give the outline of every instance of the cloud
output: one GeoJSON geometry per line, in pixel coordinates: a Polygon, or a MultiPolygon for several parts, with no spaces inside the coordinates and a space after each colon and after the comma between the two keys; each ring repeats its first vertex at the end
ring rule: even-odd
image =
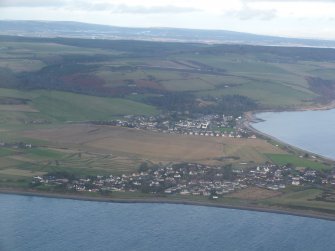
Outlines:
{"type": "Polygon", "coordinates": [[[324,3],[335,3],[335,0],[242,0],[243,3],[264,2],[274,2],[279,3],[283,2],[287,3],[291,2],[292,3],[303,2],[307,2],[324,3]]]}
{"type": "Polygon", "coordinates": [[[191,7],[181,7],[172,5],[150,6],[146,6],[136,5],[134,6],[122,4],[99,3],[93,4],[95,3],[88,3],[83,5],[82,5],[78,8],[81,9],[85,10],[102,11],[109,11],[113,13],[118,13],[141,14],[150,14],[173,13],[178,13],[195,12],[200,11],[202,10],[191,7]]]}
{"type": "Polygon", "coordinates": [[[171,5],[162,5],[146,6],[138,5],[116,4],[111,3],[107,1],[99,1],[77,0],[13,0],[0,0],[0,7],[20,7],[37,8],[35,7],[54,8],[90,11],[108,11],[114,13],[146,14],[176,13],[196,12],[202,10],[191,7],[183,7],[171,5]]]}
{"type": "Polygon", "coordinates": [[[325,2],[330,3],[328,2],[333,3],[335,3],[335,0],[243,0],[241,1],[245,3],[262,2],[278,2],[276,3],[285,2],[290,2],[294,3],[299,2],[311,2],[320,3],[325,2]]]}
{"type": "Polygon", "coordinates": [[[227,12],[226,15],[235,17],[240,19],[241,20],[259,19],[260,20],[269,20],[274,19],[277,15],[277,11],[274,9],[265,10],[261,10],[249,7],[245,3],[242,8],[240,10],[232,11],[227,12]]]}
{"type": "Polygon", "coordinates": [[[180,13],[193,12],[202,11],[200,10],[195,8],[189,7],[179,7],[171,5],[161,6],[146,7],[140,6],[133,6],[119,5],[115,10],[121,13],[145,13],[143,14],[150,13],[180,13]]]}
{"type": "Polygon", "coordinates": [[[0,0],[0,7],[60,7],[65,5],[66,3],[66,1],[58,0],[60,1],[56,1],[50,0],[52,1],[46,0],[0,0]]]}

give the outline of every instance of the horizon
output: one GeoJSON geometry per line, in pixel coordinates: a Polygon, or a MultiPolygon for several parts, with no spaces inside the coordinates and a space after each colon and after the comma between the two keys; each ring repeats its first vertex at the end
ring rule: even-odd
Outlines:
{"type": "Polygon", "coordinates": [[[335,19],[333,15],[335,11],[335,0],[324,0],[320,1],[310,0],[287,0],[283,1],[273,0],[241,0],[232,2],[226,1],[208,0],[205,5],[202,1],[191,1],[163,0],[158,3],[151,0],[147,0],[139,2],[135,0],[115,0],[111,1],[103,0],[64,0],[58,1],[50,0],[46,1],[36,0],[27,1],[19,0],[2,0],[0,4],[0,15],[2,20],[61,21],[70,21],[121,27],[148,28],[169,28],[211,30],[221,30],[280,37],[310,39],[335,40],[335,19]]]}
{"type": "Polygon", "coordinates": [[[265,34],[259,33],[245,32],[237,31],[233,30],[208,28],[209,29],[195,28],[176,27],[160,26],[149,26],[145,27],[137,26],[130,26],[114,25],[104,24],[85,22],[80,21],[62,20],[38,20],[36,19],[30,20],[4,19],[0,19],[0,22],[4,21],[5,22],[39,22],[44,23],[42,22],[48,23],[46,22],[55,23],[74,23],[90,25],[98,25],[110,27],[120,28],[141,29],[165,29],[184,30],[205,31],[210,31],[239,33],[244,34],[259,36],[264,36],[280,38],[296,39],[322,41],[335,41],[335,38],[331,39],[325,38],[301,37],[294,36],[274,35],[265,34]]]}

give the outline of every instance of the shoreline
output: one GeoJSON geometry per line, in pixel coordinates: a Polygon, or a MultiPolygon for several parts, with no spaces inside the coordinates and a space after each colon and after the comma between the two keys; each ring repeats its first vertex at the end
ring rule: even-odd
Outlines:
{"type": "Polygon", "coordinates": [[[324,111],[328,110],[335,109],[335,100],[332,101],[326,104],[323,104],[317,103],[313,105],[307,106],[287,108],[272,109],[256,110],[247,112],[245,113],[257,114],[255,113],[274,112],[292,112],[315,111],[324,111]]]}
{"type": "Polygon", "coordinates": [[[317,106],[309,108],[305,108],[289,110],[276,110],[256,111],[246,112],[244,115],[244,120],[243,125],[254,133],[261,136],[266,139],[270,139],[281,144],[292,148],[303,153],[307,153],[329,162],[335,162],[335,158],[333,158],[304,149],[291,144],[279,139],[274,136],[270,135],[259,130],[252,126],[253,123],[258,123],[264,121],[261,119],[257,118],[256,114],[260,113],[271,112],[275,113],[278,112],[294,112],[315,111],[324,111],[328,110],[335,109],[335,101],[334,101],[329,104],[324,106],[317,106]]]}
{"type": "MultiPolygon", "coordinates": [[[[260,135],[266,139],[270,139],[284,146],[287,146],[303,153],[307,153],[329,162],[335,162],[335,159],[316,153],[312,152],[302,148],[296,146],[281,140],[275,137],[268,134],[264,133],[260,131],[255,128],[248,122],[248,124],[246,127],[254,133],[258,135],[260,135]]],[[[252,123],[258,123],[256,122],[250,122],[252,123]]]]}
{"type": "MultiPolygon", "coordinates": [[[[196,201],[187,198],[183,199],[177,199],[164,197],[132,198],[128,198],[120,196],[116,198],[98,195],[99,196],[93,196],[81,194],[62,193],[44,192],[31,190],[27,190],[4,188],[0,188],[0,194],[27,196],[47,198],[62,199],[97,202],[118,203],[128,203],[135,204],[139,203],[156,204],[170,204],[179,205],[200,206],[221,208],[268,213],[279,214],[318,219],[322,220],[335,221],[335,215],[320,212],[306,209],[294,209],[276,206],[271,207],[252,205],[240,205],[228,204],[212,201],[214,202],[196,201]]],[[[270,139],[283,145],[304,153],[308,153],[316,156],[321,159],[334,162],[335,160],[300,148],[280,140],[256,129],[250,124],[255,123],[260,120],[256,116],[257,113],[264,112],[273,112],[308,111],[329,110],[335,108],[335,101],[334,101],[324,106],[307,107],[298,109],[286,110],[251,111],[244,114],[244,118],[243,125],[256,134],[261,136],[265,139],[270,139]]]]}
{"type": "Polygon", "coordinates": [[[180,200],[164,198],[160,197],[143,199],[145,198],[114,198],[101,196],[95,197],[87,195],[71,194],[52,193],[35,191],[27,191],[11,189],[0,189],[0,194],[11,195],[25,196],[45,198],[74,200],[83,201],[99,202],[116,203],[123,203],[136,204],[140,203],[151,204],[162,204],[183,205],[196,206],[211,207],[229,209],[241,210],[255,212],[269,213],[287,215],[317,219],[331,221],[335,221],[335,216],[326,214],[319,213],[316,211],[303,211],[293,210],[282,208],[270,208],[258,206],[243,206],[227,204],[211,202],[201,202],[189,200],[180,200]]]}

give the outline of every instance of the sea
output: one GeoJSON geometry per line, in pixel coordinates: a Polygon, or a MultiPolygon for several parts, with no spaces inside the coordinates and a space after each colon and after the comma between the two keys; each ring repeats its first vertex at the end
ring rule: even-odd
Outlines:
{"type": "Polygon", "coordinates": [[[200,206],[164,204],[130,203],[113,203],[14,195],[0,194],[0,251],[19,251],[86,250],[141,250],[145,251],[156,250],[162,251],[175,250],[197,250],[258,251],[301,250],[305,251],[328,250],[335,250],[335,222],[311,218],[271,213],[200,206]]]}
{"type": "Polygon", "coordinates": [[[279,112],[271,112],[261,113],[256,115],[257,118],[264,121],[256,123],[251,124],[254,128],[279,140],[307,151],[321,155],[329,158],[335,160],[335,109],[330,110],[316,111],[279,112]]]}
{"type": "MultiPolygon", "coordinates": [[[[156,250],[162,251],[175,250],[191,250],[264,251],[301,250],[306,251],[335,250],[335,221],[331,221],[297,216],[271,213],[188,205],[132,203],[116,203],[85,201],[28,196],[0,194],[0,251],[9,251],[88,250],[141,250],[145,251],[156,250]]],[[[335,110],[321,111],[266,113],[258,114],[257,117],[265,121],[252,125],[257,129],[280,140],[306,150],[335,159],[334,145],[335,139],[335,110]]]]}

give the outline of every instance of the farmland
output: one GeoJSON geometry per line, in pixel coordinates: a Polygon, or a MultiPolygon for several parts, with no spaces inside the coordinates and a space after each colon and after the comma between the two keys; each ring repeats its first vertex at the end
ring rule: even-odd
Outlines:
{"type": "Polygon", "coordinates": [[[313,161],[312,159],[308,160],[306,160],[306,158],[294,156],[295,155],[283,154],[267,154],[267,157],[276,164],[279,165],[284,165],[289,164],[293,165],[298,168],[301,167],[305,167],[317,170],[327,169],[331,168],[330,167],[318,162],[313,161]]]}
{"type": "Polygon", "coordinates": [[[220,157],[237,157],[239,162],[247,162],[251,160],[261,162],[267,160],[263,153],[281,153],[281,150],[261,140],[255,139],[237,139],[209,137],[183,136],[158,133],[138,130],[104,126],[82,125],[69,125],[51,129],[45,129],[31,130],[22,132],[22,136],[26,138],[37,138],[46,141],[55,146],[61,146],[72,145],[83,150],[87,150],[104,154],[116,154],[122,156],[131,156],[139,158],[160,161],[189,161],[207,163],[213,163],[218,162],[220,157]]]}
{"type": "Polygon", "coordinates": [[[14,98],[21,98],[23,97],[29,101],[24,105],[0,105],[0,114],[2,114],[0,118],[2,124],[18,124],[22,121],[30,121],[36,119],[40,119],[47,120],[51,122],[82,121],[104,119],[110,119],[114,117],[127,115],[128,114],[136,114],[149,115],[157,113],[157,109],[149,105],[139,103],[135,101],[117,98],[106,98],[63,92],[41,90],[25,91],[18,91],[10,89],[0,89],[2,96],[14,98]]]}
{"type": "Polygon", "coordinates": [[[299,191],[291,191],[280,196],[268,199],[263,201],[264,204],[273,206],[286,207],[293,209],[298,209],[313,210],[330,213],[334,213],[334,208],[333,203],[326,202],[319,199],[323,191],[319,189],[304,189],[299,191]]]}
{"type": "MultiPolygon", "coordinates": [[[[236,163],[258,163],[270,160],[278,164],[289,162],[299,164],[293,155],[279,155],[287,153],[262,140],[226,139],[203,138],[171,135],[162,135],[158,133],[104,127],[92,128],[87,125],[75,125],[88,121],[107,121],[129,115],[142,115],[147,116],[173,112],[192,114],[222,111],[229,112],[239,107],[234,116],[250,109],[281,109],[303,107],[309,107],[316,104],[323,94],[314,91],[308,78],[331,79],[335,63],[330,56],[334,51],[325,49],[291,48],[287,49],[249,46],[164,43],[149,42],[89,40],[85,39],[40,38],[23,38],[2,36],[0,42],[0,139],[10,142],[28,141],[38,146],[57,149],[66,148],[75,152],[87,152],[87,160],[91,155],[93,164],[101,171],[106,164],[98,164],[101,158],[93,154],[109,154],[128,159],[129,169],[135,168],[141,161],[169,162],[184,161],[198,161],[204,163],[219,163],[223,160],[236,163]]],[[[25,153],[25,154],[7,159],[8,163],[32,160],[37,161],[44,157],[25,153]]],[[[64,166],[73,167],[87,162],[64,157],[68,161],[62,162],[64,166]]],[[[310,161],[302,164],[316,168],[323,168],[322,164],[310,161]]],[[[92,166],[84,164],[84,169],[92,166]]],[[[50,157],[50,164],[55,159],[50,157]]]]}
{"type": "MultiPolygon", "coordinates": [[[[238,45],[219,45],[133,41],[118,41],[60,38],[27,38],[0,36],[0,187],[29,188],[33,176],[43,176],[53,173],[65,173],[81,177],[108,175],[131,175],[144,166],[157,166],[162,169],[180,163],[198,164],[211,170],[217,167],[231,167],[238,170],[245,170],[263,165],[292,166],[291,173],[296,176],[301,169],[311,169],[317,172],[330,172],[330,165],[322,160],[296,156],[286,148],[257,137],[233,137],[240,116],[245,112],[253,110],[280,110],[310,107],[330,102],[335,96],[334,72],[335,68],[334,51],[330,49],[290,48],[238,45]],[[153,123],[152,116],[163,125],[166,119],[174,123],[198,119],[199,114],[203,117],[210,115],[222,119],[231,117],[229,125],[216,127],[213,131],[219,131],[213,135],[194,134],[191,128],[189,133],[179,133],[165,129],[143,130],[136,128],[112,126],[111,121],[133,116],[144,117],[147,124],[153,123]],[[220,135],[224,132],[232,135],[220,135]]],[[[262,188],[251,187],[220,199],[217,202],[248,203],[278,207],[310,207],[333,210],[329,202],[315,200],[325,191],[319,188],[300,191],[286,190],[282,192],[266,190],[262,188]]],[[[203,200],[192,195],[193,200],[203,200]]],[[[290,184],[291,180],[285,180],[286,184],[290,184]]]]}
{"type": "MultiPolygon", "coordinates": [[[[28,142],[34,142],[35,148],[0,148],[0,178],[4,186],[10,181],[29,180],[32,176],[41,175],[51,172],[59,172],[66,171],[80,176],[93,175],[126,174],[137,171],[142,162],[166,164],[176,162],[194,162],[213,165],[232,163],[238,167],[243,162],[251,164],[258,162],[263,162],[267,160],[266,153],[283,153],[283,151],[262,140],[254,139],[237,139],[209,137],[184,136],[165,134],[139,130],[105,126],[100,126],[81,124],[63,125],[25,130],[17,129],[12,136],[8,130],[1,135],[7,134],[7,137],[13,141],[18,140],[24,140],[28,142]]],[[[14,182],[15,186],[27,184],[14,182]]]]}
{"type": "MultiPolygon", "coordinates": [[[[195,98],[217,98],[222,96],[235,94],[249,97],[259,104],[259,109],[279,109],[303,107],[315,104],[323,94],[316,91],[312,88],[308,79],[317,78],[327,80],[332,78],[335,62],[331,59],[332,49],[323,49],[289,48],[285,51],[280,48],[226,45],[211,45],[120,41],[94,41],[79,39],[43,39],[3,37],[0,41],[1,54],[0,63],[0,73],[1,79],[0,86],[13,89],[32,90],[54,90],[79,93],[94,96],[105,96],[139,100],[137,96],[150,94],[157,95],[165,95],[176,92],[192,94],[195,98]]],[[[145,98],[139,102],[147,103],[145,98]]]]}

